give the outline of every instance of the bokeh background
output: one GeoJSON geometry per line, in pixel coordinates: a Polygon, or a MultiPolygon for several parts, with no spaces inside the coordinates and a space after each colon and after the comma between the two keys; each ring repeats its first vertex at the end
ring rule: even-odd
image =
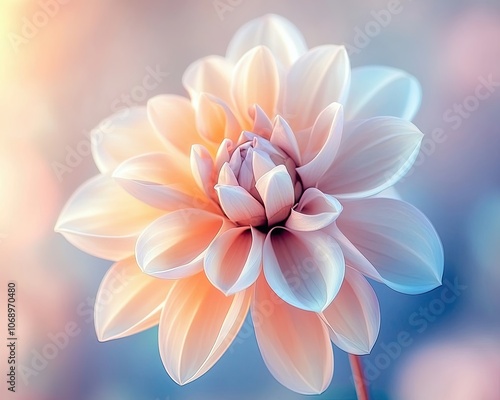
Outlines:
{"type": "MultiPolygon", "coordinates": [[[[500,0],[461,0],[334,0],[147,0],[2,0],[0,4],[0,199],[1,321],[5,321],[6,281],[17,281],[19,341],[18,362],[23,365],[15,394],[8,393],[2,382],[1,398],[48,400],[304,399],[276,383],[263,364],[252,332],[245,332],[209,373],[186,387],[178,387],[164,371],[157,349],[156,328],[122,340],[99,344],[93,330],[92,307],[99,283],[110,263],[82,253],[52,231],[61,206],[78,185],[97,172],[89,152],[89,131],[126,101],[143,105],[149,97],[161,93],[186,94],[180,82],[183,71],[193,61],[207,54],[223,54],[232,35],[244,22],[270,12],[284,15],[301,29],[310,47],[327,43],[347,44],[353,66],[379,64],[402,68],[419,78],[423,88],[423,104],[415,122],[427,136],[416,166],[397,187],[404,198],[418,206],[431,220],[442,238],[446,257],[444,286],[422,296],[406,296],[374,284],[382,306],[382,329],[372,353],[362,359],[374,400],[500,399],[500,0]],[[45,361],[38,356],[55,337],[68,329],[75,333],[45,361]],[[153,68],[165,73],[153,90],[144,90],[142,80],[153,68]],[[475,89],[489,81],[488,96],[478,100],[475,89]],[[381,21],[381,10],[400,10],[381,21]]],[[[335,371],[332,386],[317,399],[355,399],[353,383],[346,354],[335,348],[335,371]]],[[[2,343],[1,372],[7,371],[5,347],[2,343]]]]}

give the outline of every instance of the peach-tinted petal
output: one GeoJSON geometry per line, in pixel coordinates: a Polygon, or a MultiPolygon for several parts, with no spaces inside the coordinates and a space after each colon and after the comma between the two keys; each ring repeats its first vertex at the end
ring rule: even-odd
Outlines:
{"type": "Polygon", "coordinates": [[[326,308],[336,296],[341,286],[345,270],[344,258],[338,244],[330,237],[321,231],[311,232],[294,232],[287,228],[275,227],[269,232],[264,244],[263,257],[263,267],[266,279],[271,287],[283,300],[296,307],[306,310],[320,312],[326,308]]]}
{"type": "Polygon", "coordinates": [[[275,59],[269,49],[263,46],[259,46],[248,51],[236,65],[233,73],[232,86],[232,93],[236,107],[242,120],[246,121],[247,125],[253,122],[251,119],[251,108],[254,104],[258,104],[267,115],[274,115],[275,113],[279,95],[279,77],[275,59]]]}
{"type": "Polygon", "coordinates": [[[55,227],[56,231],[62,233],[67,240],[80,249],[95,256],[112,260],[117,260],[125,258],[133,254],[136,240],[142,230],[152,221],[159,217],[162,212],[143,203],[133,197],[108,176],[104,175],[98,175],[85,183],[70,197],[60,215],[55,227]]]}
{"type": "Polygon", "coordinates": [[[231,61],[236,62],[248,51],[253,48],[260,45],[268,47],[285,68],[294,63],[301,55],[307,51],[307,46],[301,32],[288,20],[280,16],[272,14],[271,14],[252,20],[241,27],[235,34],[228,47],[226,55],[231,61]]]}
{"type": "Polygon", "coordinates": [[[191,64],[186,70],[182,78],[182,83],[190,95],[192,100],[196,101],[198,96],[202,93],[209,93],[227,102],[231,100],[230,93],[230,81],[233,67],[231,62],[224,58],[219,56],[209,56],[198,60],[191,64]]]}
{"type": "Polygon", "coordinates": [[[253,127],[250,131],[268,140],[270,139],[271,134],[273,127],[271,120],[269,118],[258,104],[256,104],[249,110],[250,117],[253,121],[253,127]]]}
{"type": "Polygon", "coordinates": [[[148,226],[137,240],[136,255],[138,263],[142,270],[148,274],[157,277],[168,279],[179,279],[195,274],[203,269],[203,258],[210,243],[221,233],[230,227],[230,223],[222,216],[198,209],[185,209],[172,212],[158,219],[148,226]]]}
{"type": "Polygon", "coordinates": [[[301,154],[298,145],[297,141],[293,132],[290,127],[285,120],[281,116],[276,116],[273,128],[270,139],[270,142],[284,151],[289,157],[293,159],[296,164],[301,164],[301,154]]]}
{"type": "Polygon", "coordinates": [[[140,332],[157,324],[160,317],[160,313],[167,295],[174,285],[175,281],[162,280],[148,276],[142,272],[136,262],[135,257],[131,256],[114,264],[106,274],[101,283],[96,298],[94,312],[95,330],[100,341],[105,341],[125,337],[140,332]]]}
{"type": "Polygon", "coordinates": [[[216,171],[220,171],[224,163],[226,163],[230,161],[230,154],[234,148],[234,145],[232,140],[228,139],[224,139],[221,143],[217,150],[215,158],[215,165],[216,171]]]}
{"type": "Polygon", "coordinates": [[[91,147],[94,160],[101,173],[105,173],[113,171],[120,163],[129,158],[139,155],[151,152],[159,152],[168,150],[165,144],[149,122],[146,107],[133,107],[131,108],[122,110],[114,114],[100,123],[91,133],[91,147]]]}
{"type": "Polygon", "coordinates": [[[148,117],[155,129],[165,142],[170,152],[175,152],[188,158],[192,144],[205,144],[205,142],[199,135],[196,128],[195,119],[195,113],[190,101],[183,97],[175,95],[159,95],[150,99],[147,104],[148,117]]]}
{"type": "Polygon", "coordinates": [[[380,117],[346,125],[339,150],[333,163],[325,174],[320,179],[317,186],[323,192],[334,195],[338,198],[358,198],[372,196],[393,185],[408,172],[417,156],[423,136],[416,126],[407,121],[392,117],[380,117]]]}
{"type": "Polygon", "coordinates": [[[414,207],[407,203],[393,199],[373,198],[355,201],[345,202],[343,211],[337,221],[338,226],[342,232],[357,249],[371,262],[388,286],[400,292],[411,294],[422,293],[433,289],[441,284],[444,260],[442,245],[436,232],[426,217],[414,207]]]}
{"type": "Polygon", "coordinates": [[[380,116],[393,116],[408,120],[412,120],[419,108],[421,100],[421,88],[418,80],[404,71],[393,68],[378,66],[357,67],[352,70],[351,85],[348,100],[346,106],[346,119],[365,119],[380,116]]]}
{"type": "Polygon", "coordinates": [[[219,145],[222,140],[226,138],[236,141],[241,133],[241,128],[235,116],[227,104],[219,98],[203,92],[198,98],[196,105],[196,124],[198,131],[203,138],[215,145],[219,145]]]}
{"type": "Polygon", "coordinates": [[[265,237],[263,233],[254,228],[240,227],[228,230],[218,237],[210,246],[207,251],[204,264],[205,272],[209,280],[220,290],[227,295],[233,294],[247,288],[255,282],[261,270],[262,252],[262,248],[265,237]]]}
{"type": "Polygon", "coordinates": [[[345,278],[338,294],[331,304],[323,311],[322,316],[327,324],[332,341],[343,350],[352,354],[368,354],[371,350],[378,336],[380,325],[380,312],[379,305],[376,294],[365,278],[358,272],[350,268],[346,268],[345,278]]]}
{"type": "Polygon", "coordinates": [[[247,315],[253,291],[249,290],[243,291],[231,296],[226,296],[212,285],[205,276],[203,272],[192,277],[178,281],[167,297],[159,325],[159,346],[161,358],[168,373],[178,384],[186,384],[196,379],[208,371],[224,353],[238,333],[247,315]]]}
{"type": "Polygon", "coordinates": [[[191,155],[190,159],[191,163],[191,169],[192,175],[197,185],[208,198],[215,196],[214,187],[215,183],[214,166],[214,162],[208,150],[203,145],[193,145],[191,151],[191,155]]]}
{"type": "Polygon", "coordinates": [[[315,231],[321,229],[334,222],[340,214],[342,210],[342,206],[339,201],[332,196],[324,194],[316,188],[308,188],[302,195],[298,204],[292,209],[291,214],[286,223],[287,228],[298,231],[315,231]]]}
{"type": "Polygon", "coordinates": [[[255,186],[261,197],[264,203],[267,219],[270,226],[285,219],[289,214],[295,198],[293,183],[284,165],[279,165],[264,175],[256,182],[255,186]]]}
{"type": "Polygon", "coordinates": [[[272,374],[282,384],[293,391],[303,394],[318,394],[324,391],[330,383],[333,375],[333,353],[326,326],[317,314],[290,306],[275,295],[262,276],[257,282],[251,311],[257,342],[265,363],[272,374]]]}
{"type": "Polygon", "coordinates": [[[302,161],[303,165],[297,168],[297,172],[300,176],[304,188],[315,186],[318,180],[331,166],[335,158],[341,142],[343,125],[343,111],[342,106],[338,103],[332,103],[320,113],[311,130],[302,131],[298,136],[301,149],[302,161]]]}
{"type": "Polygon", "coordinates": [[[350,67],[349,60],[346,50],[343,46],[323,45],[312,49],[298,59],[287,74],[282,114],[295,132],[311,127],[322,110],[333,102],[344,103],[348,93],[350,77],[350,67]]]}
{"type": "Polygon", "coordinates": [[[187,174],[178,162],[170,156],[164,153],[150,153],[139,156],[127,160],[117,167],[113,173],[113,179],[132,195],[143,202],[149,205],[163,210],[170,211],[182,208],[189,208],[206,204],[208,208],[209,201],[198,189],[191,176],[187,174]]]}
{"type": "Polygon", "coordinates": [[[218,184],[215,188],[218,195],[220,204],[225,213],[233,222],[245,225],[251,225],[258,226],[263,224],[266,220],[265,210],[261,203],[240,186],[222,185],[218,184]]]}

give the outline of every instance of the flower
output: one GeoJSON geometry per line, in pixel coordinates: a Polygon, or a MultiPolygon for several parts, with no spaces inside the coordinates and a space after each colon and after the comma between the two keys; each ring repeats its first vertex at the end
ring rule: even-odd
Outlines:
{"type": "Polygon", "coordinates": [[[111,117],[93,132],[93,156],[101,174],[84,184],[69,200],[56,226],[72,244],[91,254],[116,261],[102,281],[96,301],[95,326],[100,341],[123,337],[159,324],[159,351],[168,374],[181,385],[192,381],[208,371],[230,345],[250,309],[260,351],[271,373],[286,387],[303,394],[320,393],[329,385],[333,372],[333,356],[330,340],[348,353],[368,354],[378,335],[380,316],[377,298],[366,276],[403,293],[424,293],[440,284],[443,268],[443,254],[439,238],[429,221],[411,205],[397,199],[376,197],[406,173],[416,158],[423,135],[410,121],[419,106],[420,90],[415,79],[400,70],[378,67],[351,69],[345,47],[328,45],[308,49],[300,32],[288,21],[273,14],[247,23],[234,35],[225,57],[211,56],[197,61],[186,70],[182,81],[191,98],[163,94],[150,99],[146,107],[134,107],[111,117]]]}

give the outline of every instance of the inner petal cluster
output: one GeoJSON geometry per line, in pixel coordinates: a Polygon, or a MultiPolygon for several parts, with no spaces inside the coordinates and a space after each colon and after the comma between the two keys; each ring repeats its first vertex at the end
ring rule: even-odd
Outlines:
{"type": "MultiPolygon", "coordinates": [[[[286,220],[290,214],[293,206],[300,198],[303,189],[301,181],[296,171],[296,161],[277,145],[255,132],[243,131],[236,145],[229,141],[223,143],[219,150],[216,165],[220,165],[216,186],[217,198],[222,209],[228,218],[233,222],[239,225],[249,225],[266,230],[286,220]]],[[[277,116],[271,137],[276,129],[282,129],[282,120],[277,116]]]]}

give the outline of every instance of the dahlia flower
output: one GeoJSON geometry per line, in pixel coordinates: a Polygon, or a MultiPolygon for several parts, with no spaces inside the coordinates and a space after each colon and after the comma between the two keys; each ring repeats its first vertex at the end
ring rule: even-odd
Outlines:
{"type": "Polygon", "coordinates": [[[410,168],[417,155],[423,135],[410,121],[419,106],[420,88],[414,78],[397,69],[378,67],[352,69],[344,46],[326,45],[308,49],[299,30],[280,16],[268,15],[245,24],[232,38],[225,57],[211,56],[195,61],[184,73],[183,82],[190,98],[165,94],[150,99],[145,107],[135,107],[112,116],[93,132],[93,157],[101,173],[81,186],[63,209],[56,227],[72,244],[93,255],[116,261],[104,278],[97,296],[94,320],[99,341],[125,337],[158,324],[159,350],[166,370],[179,385],[191,382],[209,370],[230,345],[250,310],[258,344],[267,367],[279,382],[300,394],[320,393],[328,387],[333,373],[332,342],[352,355],[369,353],[379,332],[380,314],[376,296],[366,278],[381,282],[402,293],[422,293],[440,285],[444,259],[439,238],[429,221],[414,207],[397,199],[380,197],[380,193],[394,184],[410,168]]]}

